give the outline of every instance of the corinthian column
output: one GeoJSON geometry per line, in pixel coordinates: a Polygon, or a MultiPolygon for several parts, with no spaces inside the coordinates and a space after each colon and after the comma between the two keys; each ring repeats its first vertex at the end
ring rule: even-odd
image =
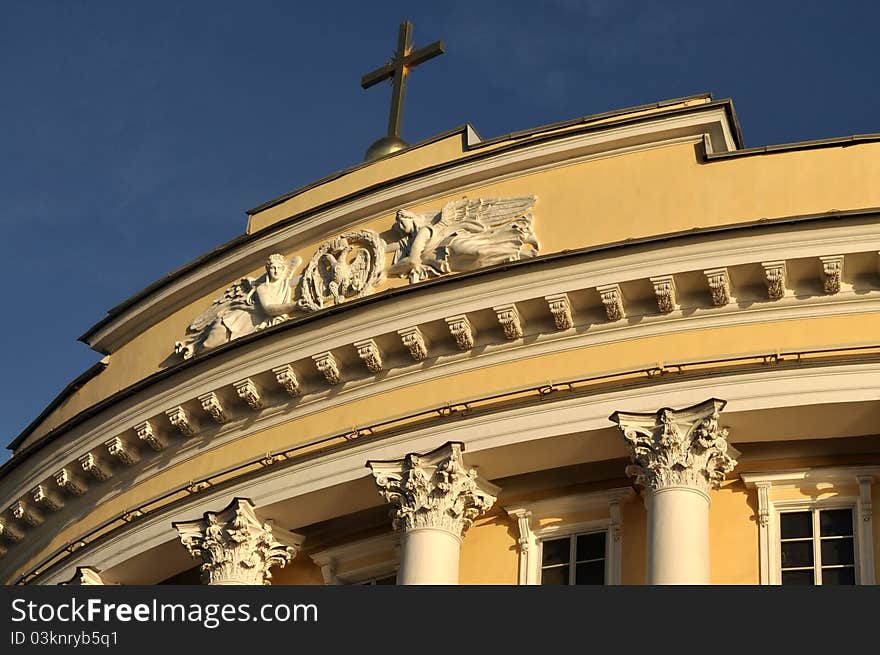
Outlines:
{"type": "Polygon", "coordinates": [[[408,454],[402,459],[390,461],[370,461],[366,464],[372,471],[381,494],[392,507],[393,528],[403,530],[401,560],[397,583],[403,585],[432,584],[458,584],[460,548],[464,534],[476,518],[491,508],[496,499],[499,488],[479,478],[475,469],[466,469],[462,462],[463,443],[449,442],[427,454],[408,454]]]}
{"type": "Polygon", "coordinates": [[[717,399],[711,399],[682,410],[663,408],[652,414],[616,412],[610,417],[623,432],[633,464],[627,467],[626,471],[642,491],[647,506],[647,584],[708,584],[710,579],[708,510],[710,502],[709,491],[718,486],[726,474],[735,467],[739,453],[727,445],[728,430],[718,426],[719,413],[727,402],[717,399]]]}
{"type": "Polygon", "coordinates": [[[202,560],[201,570],[203,582],[212,585],[268,585],[271,578],[270,570],[272,566],[285,566],[295,557],[303,540],[302,536],[286,531],[274,532],[270,521],[263,521],[258,517],[250,500],[235,497],[228,506],[219,512],[206,512],[202,519],[172,524],[180,536],[182,542],[192,556],[202,560]]]}

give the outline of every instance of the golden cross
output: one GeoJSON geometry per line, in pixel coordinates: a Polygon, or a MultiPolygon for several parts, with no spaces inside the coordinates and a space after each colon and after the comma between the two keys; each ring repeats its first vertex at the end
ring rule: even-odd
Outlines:
{"type": "Polygon", "coordinates": [[[399,137],[403,105],[408,69],[415,67],[419,64],[445,52],[445,47],[442,41],[437,41],[427,46],[414,51],[412,44],[412,24],[409,20],[400,24],[399,30],[397,50],[391,60],[386,64],[370,73],[363,76],[361,82],[362,88],[366,89],[386,79],[393,78],[393,89],[388,128],[388,136],[399,137]]]}

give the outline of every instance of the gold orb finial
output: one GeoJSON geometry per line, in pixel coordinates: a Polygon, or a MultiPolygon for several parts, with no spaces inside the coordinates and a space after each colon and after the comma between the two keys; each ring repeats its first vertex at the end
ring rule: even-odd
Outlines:
{"type": "Polygon", "coordinates": [[[376,160],[408,147],[409,144],[397,136],[385,136],[374,142],[367,150],[363,161],[369,161],[376,160]]]}

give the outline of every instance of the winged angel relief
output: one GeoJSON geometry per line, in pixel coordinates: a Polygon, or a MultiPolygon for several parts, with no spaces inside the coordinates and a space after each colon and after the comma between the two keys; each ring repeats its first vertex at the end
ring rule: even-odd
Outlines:
{"type": "Polygon", "coordinates": [[[402,210],[398,210],[395,227],[404,236],[397,244],[394,260],[389,272],[394,275],[405,276],[413,283],[452,272],[461,272],[535,256],[540,246],[532,226],[533,218],[530,211],[537,199],[534,195],[525,197],[484,199],[463,199],[446,203],[440,212],[418,213],[402,210]]]}

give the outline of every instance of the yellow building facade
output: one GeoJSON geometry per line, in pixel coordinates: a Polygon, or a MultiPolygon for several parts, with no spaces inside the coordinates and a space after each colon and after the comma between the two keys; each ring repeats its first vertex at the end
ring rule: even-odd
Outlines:
{"type": "Polygon", "coordinates": [[[483,141],[469,125],[334,175],[249,211],[246,233],[164,278],[122,304],[80,338],[106,357],[74,382],[11,444],[14,455],[0,470],[0,575],[4,584],[518,584],[873,584],[880,531],[874,518],[880,471],[880,322],[880,137],[866,136],[744,150],[732,102],[699,95],[585,118],[483,141]]]}

